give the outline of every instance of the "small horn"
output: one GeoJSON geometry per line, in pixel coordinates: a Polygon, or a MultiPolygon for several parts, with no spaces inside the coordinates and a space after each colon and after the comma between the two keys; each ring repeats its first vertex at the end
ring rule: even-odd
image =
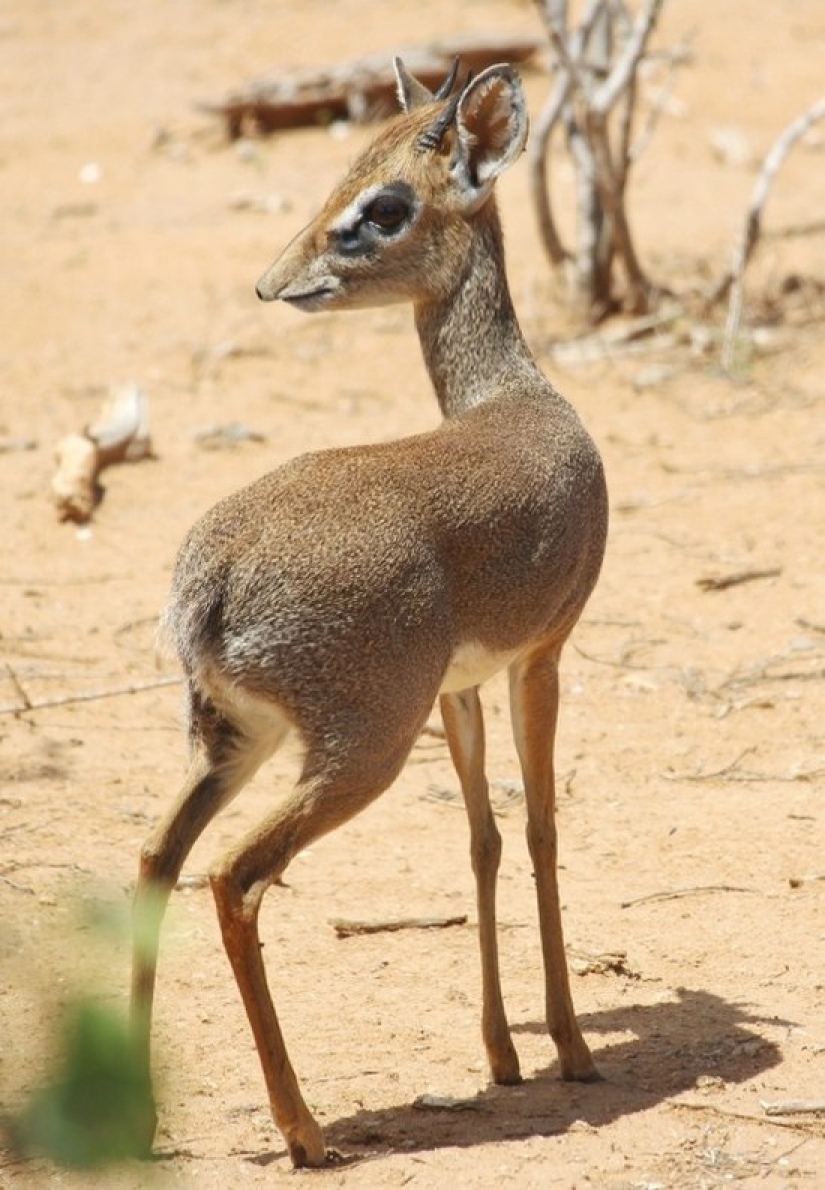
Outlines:
{"type": "Polygon", "coordinates": [[[447,130],[454,121],[460,100],[473,75],[470,73],[464,86],[454,93],[440,114],[418,137],[415,143],[420,152],[434,151],[439,148],[447,130]]]}
{"type": "Polygon", "coordinates": [[[441,101],[446,99],[450,94],[455,84],[461,59],[457,55],[454,59],[450,72],[436,91],[433,97],[434,101],[441,101]]]}

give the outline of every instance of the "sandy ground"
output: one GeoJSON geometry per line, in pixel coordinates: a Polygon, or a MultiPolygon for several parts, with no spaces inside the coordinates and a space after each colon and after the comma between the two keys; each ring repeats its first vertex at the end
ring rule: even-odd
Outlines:
{"type": "MultiPolygon", "coordinates": [[[[317,1178],[335,1187],[604,1187],[825,1186],[823,1115],[766,1116],[764,1101],[822,1100],[825,1083],[825,856],[823,822],[825,675],[825,347],[812,293],[825,274],[823,150],[822,128],[788,160],[767,212],[770,235],[748,280],[751,313],[789,277],[799,284],[735,383],[720,374],[712,350],[573,361],[553,343],[571,328],[539,252],[521,165],[500,186],[514,295],[529,341],[588,424],[605,455],[614,512],[604,577],[565,656],[559,753],[562,886],[571,951],[626,954],[618,969],[574,974],[574,999],[606,1081],[593,1087],[561,1085],[542,1020],[543,992],[531,877],[503,682],[488,684],[489,768],[505,846],[500,905],[504,989],[526,1080],[516,1089],[489,1088],[478,1027],[479,987],[474,903],[464,820],[443,741],[425,735],[393,790],[361,817],[302,856],[266,901],[261,924],[276,1000],[306,1094],[335,1147],[358,1158],[317,1178]],[[329,918],[465,914],[466,926],[338,940],[329,918]],[[463,1111],[420,1111],[414,1100],[428,1092],[472,1101],[463,1111]],[[700,581],[755,571],[767,576],[714,591],[700,581]]],[[[177,544],[190,523],[221,495],[306,448],[385,439],[437,424],[408,310],[307,317],[256,303],[253,281],[316,207],[371,131],[304,131],[230,147],[217,121],[195,107],[276,63],[309,65],[458,31],[535,31],[529,4],[465,0],[255,4],[252,0],[12,1],[0,11],[2,317],[0,435],[32,444],[0,454],[3,496],[0,578],[0,1057],[4,1100],[14,1106],[41,1079],[45,1044],[62,999],[79,986],[123,1007],[129,975],[126,935],[96,932],[82,912],[102,900],[125,910],[142,839],[175,790],[185,763],[177,685],[73,702],[158,681],[151,644],[177,544]],[[110,387],[133,379],[148,393],[157,459],[104,474],[105,497],[86,532],[58,521],[47,495],[56,440],[94,419],[110,387]],[[198,434],[237,421],[258,437],[211,451],[198,434]],[[30,702],[65,701],[16,716],[23,692],[30,702]]],[[[820,0],[729,5],[670,4],[662,44],[694,30],[694,57],[635,180],[632,214],[652,273],[683,289],[717,275],[731,248],[761,157],[779,131],[821,93],[825,16],[820,0]],[[719,129],[733,129],[747,150],[742,164],[713,151],[719,129]]],[[[91,1177],[0,1155],[0,1185],[217,1188],[292,1184],[283,1145],[268,1116],[262,1079],[203,880],[210,861],[290,785],[293,759],[277,758],[196,847],[164,935],[155,1033],[164,1088],[157,1163],[91,1177]]],[[[538,112],[548,80],[527,75],[529,103],[538,112]]]]}

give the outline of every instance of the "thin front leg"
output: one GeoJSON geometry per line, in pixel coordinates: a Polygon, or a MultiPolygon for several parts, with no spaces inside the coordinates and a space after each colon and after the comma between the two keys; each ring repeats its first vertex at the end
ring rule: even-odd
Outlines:
{"type": "Polygon", "coordinates": [[[484,770],[485,743],[482,711],[477,689],[441,695],[441,711],[450,752],[461,786],[469,821],[471,861],[475,877],[482,973],[482,1030],[493,1079],[497,1084],[514,1084],[520,1081],[519,1064],[506,1017],[500,983],[496,922],[496,883],[501,854],[501,839],[490,806],[488,785],[484,770]]]}
{"type": "Polygon", "coordinates": [[[559,697],[558,663],[559,649],[555,648],[531,654],[510,667],[511,713],[515,740],[522,768],[527,808],[527,838],[534,869],[546,984],[546,1008],[548,1029],[557,1047],[562,1078],[568,1080],[593,1081],[599,1078],[593,1059],[581,1032],[572,1003],[564,944],[557,878],[557,835],[555,817],[554,749],[559,697]]]}

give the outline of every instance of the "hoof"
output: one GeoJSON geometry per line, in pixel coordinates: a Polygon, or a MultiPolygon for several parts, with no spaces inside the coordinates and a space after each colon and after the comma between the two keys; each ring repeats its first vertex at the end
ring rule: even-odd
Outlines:
{"type": "Polygon", "coordinates": [[[578,1070],[562,1070],[561,1075],[562,1080],[568,1082],[577,1082],[589,1084],[605,1081],[603,1076],[595,1065],[595,1063],[578,1070]]]}
{"type": "Polygon", "coordinates": [[[520,1085],[523,1081],[517,1061],[514,1067],[506,1067],[492,1071],[492,1077],[494,1084],[502,1086],[513,1086],[520,1085]]]}
{"type": "Polygon", "coordinates": [[[492,1080],[496,1085],[509,1086],[518,1085],[523,1081],[521,1075],[518,1054],[508,1037],[507,1045],[498,1048],[498,1052],[493,1055],[492,1048],[488,1049],[488,1056],[492,1080]]]}
{"type": "Polygon", "coordinates": [[[603,1081],[589,1048],[580,1033],[576,1032],[572,1036],[568,1036],[562,1042],[557,1035],[553,1037],[557,1051],[561,1080],[588,1083],[603,1081]]]}
{"type": "Polygon", "coordinates": [[[319,1129],[317,1137],[308,1137],[303,1140],[296,1137],[287,1139],[288,1150],[290,1159],[295,1169],[311,1168],[322,1168],[336,1161],[332,1152],[328,1153],[324,1144],[322,1135],[319,1129]]]}

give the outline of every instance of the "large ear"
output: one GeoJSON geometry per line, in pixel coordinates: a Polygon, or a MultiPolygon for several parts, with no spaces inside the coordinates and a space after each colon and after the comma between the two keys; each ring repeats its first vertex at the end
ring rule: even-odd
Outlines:
{"type": "Polygon", "coordinates": [[[528,127],[527,107],[519,77],[508,64],[490,66],[470,83],[459,99],[455,120],[456,141],[453,152],[452,171],[464,201],[471,209],[479,206],[487,197],[496,179],[520,154],[527,139],[528,127]]]}

